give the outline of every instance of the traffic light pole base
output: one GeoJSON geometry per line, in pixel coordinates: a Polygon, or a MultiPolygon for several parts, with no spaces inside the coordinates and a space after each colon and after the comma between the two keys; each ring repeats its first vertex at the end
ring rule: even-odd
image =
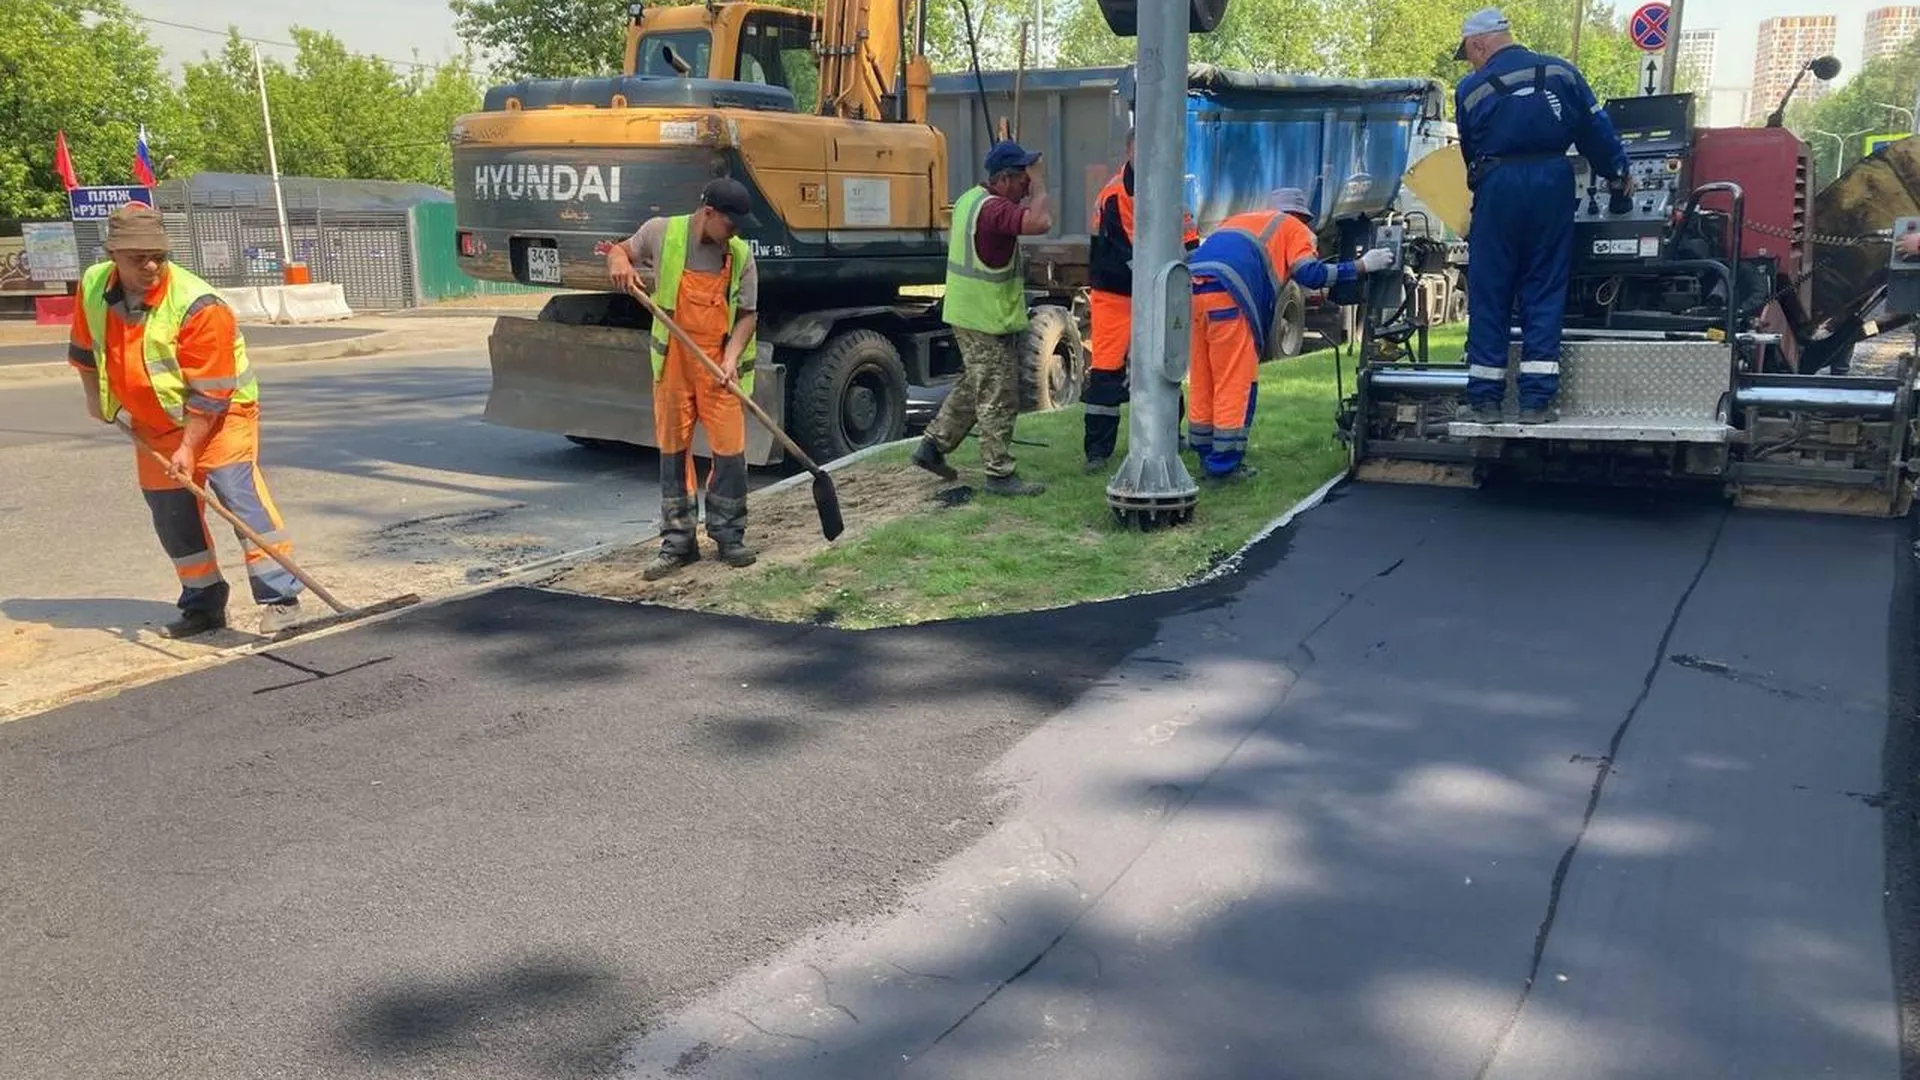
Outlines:
{"type": "Polygon", "coordinates": [[[1131,452],[1107,487],[1107,500],[1117,522],[1124,527],[1137,527],[1143,531],[1187,523],[1192,519],[1199,495],[1198,486],[1177,455],[1137,455],[1131,452]]]}

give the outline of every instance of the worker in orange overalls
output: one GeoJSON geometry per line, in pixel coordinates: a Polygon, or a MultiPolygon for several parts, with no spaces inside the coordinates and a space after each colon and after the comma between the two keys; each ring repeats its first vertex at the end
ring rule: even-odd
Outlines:
{"type": "MultiPolygon", "coordinates": [[[[141,450],[135,453],[137,475],[159,539],[181,583],[180,616],[161,630],[169,638],[185,638],[227,626],[229,587],[220,571],[202,503],[176,477],[191,476],[280,552],[290,552],[292,546],[259,467],[258,386],[232,312],[212,285],[169,261],[171,244],[159,212],[141,203],[117,209],[108,221],[104,246],[110,260],[87,269],[81,280],[70,333],[69,361],[79,374],[89,416],[106,422],[123,421],[148,445],[171,460],[165,468],[141,450]]],[[[263,606],[260,632],[270,634],[299,622],[301,583],[244,536],[240,537],[253,598],[263,606]]]]}
{"type": "MultiPolygon", "coordinates": [[[[1116,447],[1121,405],[1130,399],[1128,357],[1130,349],[1133,240],[1134,232],[1134,132],[1128,131],[1125,164],[1097,194],[1091,224],[1089,314],[1091,326],[1091,360],[1087,382],[1083,393],[1085,470],[1090,473],[1104,471],[1116,447]]],[[[1190,213],[1185,215],[1184,234],[1187,251],[1192,251],[1200,242],[1190,213]]]]}
{"type": "Polygon", "coordinates": [[[1368,250],[1357,261],[1321,262],[1312,225],[1313,215],[1303,190],[1288,187],[1273,193],[1273,209],[1249,211],[1229,216],[1191,255],[1192,308],[1188,444],[1200,458],[1203,474],[1212,480],[1251,476],[1257,471],[1244,463],[1257,395],[1257,363],[1267,354],[1282,287],[1291,279],[1307,289],[1318,289],[1390,267],[1394,256],[1386,249],[1368,250]]]}
{"type": "MultiPolygon", "coordinates": [[[[648,219],[627,241],[611,246],[608,256],[609,278],[621,290],[639,282],[672,320],[723,368],[727,380],[751,395],[757,342],[757,270],[750,246],[738,233],[758,225],[746,186],[724,176],[707,183],[699,208],[689,214],[648,219]]],[[[696,422],[704,429],[712,456],[706,501],[707,530],[723,563],[736,568],[753,565],[757,556],[744,542],[748,489],[744,411],[735,395],[656,320],[652,328],[655,434],[661,457],[662,549],[642,572],[645,580],[657,580],[700,558],[695,532],[696,478],[692,449],[696,422]]]]}

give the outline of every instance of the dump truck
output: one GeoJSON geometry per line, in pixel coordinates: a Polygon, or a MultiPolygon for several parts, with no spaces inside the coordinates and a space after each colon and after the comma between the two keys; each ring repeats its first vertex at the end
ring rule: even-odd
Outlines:
{"type": "MultiPolygon", "coordinates": [[[[1853,371],[1847,357],[1864,337],[1903,330],[1913,315],[1889,302],[1890,225],[1920,214],[1920,138],[1885,146],[1815,195],[1808,146],[1785,128],[1715,128],[1696,125],[1692,94],[1612,99],[1605,108],[1624,140],[1638,189],[1630,199],[1613,200],[1577,157],[1573,254],[1561,365],[1559,417],[1549,423],[1477,422],[1461,417],[1468,365],[1425,363],[1408,352],[1409,330],[1395,315],[1404,298],[1393,279],[1371,283],[1355,392],[1343,403],[1337,429],[1351,447],[1354,472],[1362,480],[1474,486],[1498,474],[1544,481],[1717,488],[1744,505],[1871,515],[1904,515],[1912,497],[1915,357],[1907,352],[1891,370],[1853,371]]],[[[1461,192],[1429,191],[1432,203],[1465,206],[1461,192]]],[[[1517,373],[1519,330],[1513,327],[1508,379],[1517,373]]],[[[1393,242],[1392,228],[1381,226],[1380,242],[1393,242]]]]}
{"type": "MultiPolygon", "coordinates": [[[[1041,166],[1060,228],[1027,244],[1031,324],[1022,359],[1022,408],[1045,409],[1076,402],[1087,362],[1083,331],[1086,231],[1093,195],[1121,164],[1133,90],[1127,68],[993,74],[934,79],[924,57],[925,21],[921,3],[834,0],[819,14],[748,3],[630,8],[623,73],[616,77],[531,80],[490,88],[480,111],[453,124],[457,257],[470,277],[561,289],[534,318],[500,318],[488,342],[493,377],[484,417],[496,424],[563,435],[581,443],[653,444],[647,314],[607,281],[604,252],[649,216],[689,211],[708,178],[731,174],[749,186],[761,226],[748,234],[760,270],[761,308],[753,396],[811,455],[824,461],[902,436],[909,419],[960,372],[960,357],[938,308],[952,198],[976,181],[991,129],[1019,96],[1017,129],[1046,156],[1041,166]]],[[[1441,87],[1419,79],[1316,84],[1195,67],[1190,78],[1200,98],[1235,103],[1189,121],[1202,212],[1219,217],[1265,200],[1266,190],[1311,171],[1318,206],[1342,213],[1391,203],[1417,117],[1438,117],[1441,87]],[[1248,183],[1228,154],[1284,143],[1312,149],[1248,183]],[[1253,109],[1289,108],[1285,123],[1250,121],[1253,109]]],[[[756,466],[779,461],[779,444],[750,425],[747,457],[756,466]]]]}

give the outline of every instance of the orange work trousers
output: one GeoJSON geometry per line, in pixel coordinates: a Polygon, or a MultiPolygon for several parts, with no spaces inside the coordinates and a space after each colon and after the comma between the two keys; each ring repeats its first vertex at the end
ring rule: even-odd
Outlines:
{"type": "Polygon", "coordinates": [[[1092,290],[1089,295],[1091,328],[1091,362],[1086,385],[1082,395],[1084,415],[1084,450],[1087,462],[1098,463],[1109,459],[1115,451],[1122,405],[1130,400],[1128,368],[1131,328],[1131,296],[1100,290],[1092,290]]]}
{"type": "MultiPolygon", "coordinates": [[[[136,473],[159,540],[172,562],[182,590],[176,605],[183,610],[224,611],[231,591],[219,568],[203,501],[171,477],[159,461],[135,448],[136,473]]],[[[278,553],[290,555],[293,545],[258,464],[259,433],[257,404],[234,405],[220,418],[195,463],[195,481],[255,531],[278,553]]],[[[242,548],[253,600],[261,604],[281,603],[296,598],[303,588],[297,579],[236,529],[242,548]]],[[[179,427],[157,435],[135,421],[141,439],[164,457],[177,451],[185,432],[179,427]]]]}
{"type": "MultiPolygon", "coordinates": [[[[662,545],[666,552],[680,557],[695,552],[697,478],[691,450],[696,423],[704,429],[712,458],[708,477],[706,503],[708,535],[724,549],[744,542],[748,482],[746,462],[744,409],[731,389],[717,379],[675,338],[670,339],[661,375],[654,387],[655,432],[661,455],[662,545]]],[[[728,272],[700,272],[689,269],[682,272],[673,320],[717,363],[731,328],[727,308],[728,272]]]]}
{"type": "Polygon", "coordinates": [[[1252,330],[1228,293],[1204,276],[1194,278],[1189,377],[1188,440],[1207,476],[1227,476],[1240,466],[1246,453],[1256,397],[1257,351],[1252,330]]]}

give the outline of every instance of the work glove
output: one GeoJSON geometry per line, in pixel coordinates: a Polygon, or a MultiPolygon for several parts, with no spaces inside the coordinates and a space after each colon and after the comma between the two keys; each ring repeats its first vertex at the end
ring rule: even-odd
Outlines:
{"type": "Polygon", "coordinates": [[[1381,248],[1376,248],[1367,251],[1360,256],[1358,264],[1362,272],[1371,274],[1385,270],[1392,266],[1394,261],[1394,255],[1389,249],[1381,248]]]}

